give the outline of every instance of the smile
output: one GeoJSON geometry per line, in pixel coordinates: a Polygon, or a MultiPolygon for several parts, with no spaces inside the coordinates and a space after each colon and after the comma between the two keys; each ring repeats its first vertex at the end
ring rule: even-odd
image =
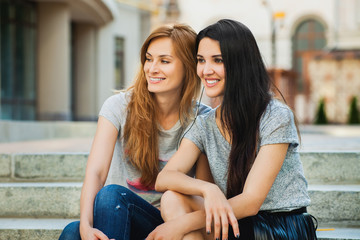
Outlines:
{"type": "Polygon", "coordinates": [[[215,86],[220,80],[218,79],[205,79],[206,85],[209,87],[215,86]]]}
{"type": "Polygon", "coordinates": [[[220,80],[207,80],[205,81],[209,84],[214,84],[218,82],[220,80]]]}
{"type": "Polygon", "coordinates": [[[151,77],[149,78],[151,82],[157,82],[165,80],[167,78],[157,78],[151,77]]]}

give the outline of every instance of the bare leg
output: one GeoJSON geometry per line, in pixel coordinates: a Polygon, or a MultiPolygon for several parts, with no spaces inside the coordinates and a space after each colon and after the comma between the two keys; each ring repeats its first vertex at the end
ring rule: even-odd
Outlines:
{"type": "MultiPolygon", "coordinates": [[[[161,213],[162,217],[165,222],[176,218],[186,214],[203,208],[203,198],[196,196],[190,196],[182,194],[172,191],[166,191],[163,195],[161,199],[161,213]]],[[[208,236],[205,235],[205,229],[201,230],[195,231],[184,236],[183,240],[198,240],[207,239],[208,236]]]]}

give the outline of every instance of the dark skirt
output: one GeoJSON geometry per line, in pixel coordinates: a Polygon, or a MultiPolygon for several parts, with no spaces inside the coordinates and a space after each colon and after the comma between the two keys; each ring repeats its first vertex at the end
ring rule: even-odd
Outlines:
{"type": "Polygon", "coordinates": [[[306,212],[306,207],[289,212],[281,212],[271,213],[267,211],[260,211],[257,215],[238,220],[240,231],[240,238],[235,238],[231,228],[229,232],[229,239],[254,240],[313,240],[317,239],[316,234],[317,222],[314,217],[306,212]]]}

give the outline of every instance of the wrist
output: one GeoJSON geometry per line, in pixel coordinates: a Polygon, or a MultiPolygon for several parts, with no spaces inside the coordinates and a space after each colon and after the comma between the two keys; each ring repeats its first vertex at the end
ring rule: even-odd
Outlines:
{"type": "Polygon", "coordinates": [[[84,234],[86,232],[93,227],[90,225],[90,223],[82,221],[80,221],[80,225],[79,228],[80,234],[84,234]]]}
{"type": "Polygon", "coordinates": [[[208,183],[207,181],[206,185],[205,185],[201,188],[202,190],[202,194],[203,198],[205,198],[211,195],[211,193],[218,191],[221,191],[217,185],[216,184],[208,183]]]}

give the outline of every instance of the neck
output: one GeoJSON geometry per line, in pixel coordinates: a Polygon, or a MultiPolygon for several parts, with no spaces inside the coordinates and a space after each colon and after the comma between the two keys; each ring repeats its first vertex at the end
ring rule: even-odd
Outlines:
{"type": "Polygon", "coordinates": [[[163,129],[167,130],[174,126],[179,119],[180,97],[181,96],[162,96],[156,95],[155,100],[156,98],[157,108],[157,118],[159,123],[163,129]]]}

